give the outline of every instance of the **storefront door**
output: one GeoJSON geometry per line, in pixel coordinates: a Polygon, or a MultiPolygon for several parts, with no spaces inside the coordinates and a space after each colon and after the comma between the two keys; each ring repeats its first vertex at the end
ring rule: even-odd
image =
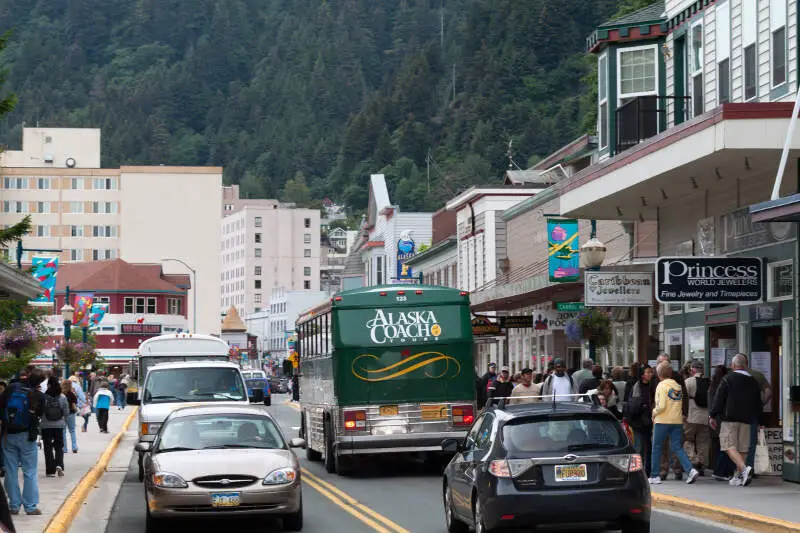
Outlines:
{"type": "Polygon", "coordinates": [[[781,397],[780,370],[780,363],[779,356],[782,339],[782,329],[780,325],[767,325],[763,326],[753,326],[751,336],[750,366],[764,375],[771,386],[772,394],[772,400],[764,407],[764,423],[766,427],[780,428],[779,418],[781,397]]]}

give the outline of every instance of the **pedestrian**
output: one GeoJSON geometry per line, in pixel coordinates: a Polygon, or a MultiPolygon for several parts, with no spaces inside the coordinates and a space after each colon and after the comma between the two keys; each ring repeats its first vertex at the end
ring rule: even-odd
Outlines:
{"type": "Polygon", "coordinates": [[[64,445],[63,438],[66,425],[66,419],[69,415],[69,405],[66,397],[62,392],[62,387],[57,377],[51,376],[48,381],[48,386],[45,393],[45,404],[41,424],[46,477],[64,476],[64,455],[63,451],[64,445]]]}
{"type": "Polygon", "coordinates": [[[23,506],[27,515],[41,515],[37,477],[38,459],[37,439],[39,430],[39,419],[43,412],[44,398],[39,389],[44,377],[43,371],[30,365],[22,372],[19,380],[10,384],[0,399],[0,409],[3,421],[2,436],[3,456],[6,470],[5,487],[9,502],[10,514],[17,515],[23,506]],[[18,471],[21,467],[24,486],[20,492],[18,471]]]}
{"type": "Polygon", "coordinates": [[[690,371],[692,375],[686,379],[685,384],[688,406],[688,414],[684,426],[684,449],[700,475],[704,475],[704,468],[708,463],[710,447],[710,431],[708,423],[708,400],[710,384],[710,380],[704,376],[704,360],[696,360],[691,363],[690,371]]]}
{"type": "Polygon", "coordinates": [[[602,380],[596,389],[587,392],[587,396],[588,396],[611,412],[618,420],[622,420],[623,416],[618,407],[619,402],[615,386],[611,380],[602,380]]]}
{"type": "Polygon", "coordinates": [[[47,370],[46,369],[44,376],[44,380],[40,384],[39,388],[40,392],[45,393],[47,389],[49,380],[54,374],[55,368],[47,370]]]}
{"type": "MultiPolygon", "coordinates": [[[[662,480],[667,480],[671,465],[675,480],[682,480],[683,472],[683,468],[677,458],[670,461],[671,455],[669,448],[669,443],[667,442],[666,446],[662,445],[662,454],[660,458],[660,476],[662,480]]],[[[672,379],[681,386],[684,400],[682,407],[682,412],[684,417],[688,415],[688,405],[685,400],[687,396],[685,390],[683,381],[679,374],[673,370],[672,379]]],[[[672,365],[671,359],[669,354],[663,353],[657,357],[657,365],[663,362],[666,362],[672,365]]],[[[681,431],[681,446],[683,446],[683,434],[681,431]]],[[[654,377],[658,382],[658,376],[654,377]]]]}
{"type": "Polygon", "coordinates": [[[642,458],[646,473],[650,472],[652,463],[652,411],[655,405],[655,393],[657,384],[654,378],[654,369],[649,366],[645,366],[638,381],[630,388],[631,393],[625,405],[624,416],[634,433],[634,446],[637,452],[642,458]]]}
{"type": "Polygon", "coordinates": [[[72,387],[73,383],[68,379],[63,381],[61,385],[62,393],[66,397],[69,408],[69,413],[66,419],[66,424],[63,433],[63,453],[67,454],[67,432],[71,441],[73,453],[78,453],[78,447],[76,429],[76,419],[78,412],[78,405],[79,401],[77,396],[74,392],[72,387]]]}
{"type": "Polygon", "coordinates": [[[497,367],[496,363],[490,363],[487,368],[487,372],[478,380],[476,393],[477,405],[479,410],[484,407],[488,399],[488,391],[490,386],[496,378],[496,371],[497,367]]]}
{"type": "Polygon", "coordinates": [[[120,410],[124,410],[126,406],[127,402],[127,389],[130,377],[126,375],[119,380],[117,385],[119,394],[118,399],[118,405],[120,410]]]}
{"type": "Polygon", "coordinates": [[[490,383],[488,391],[489,401],[496,405],[499,401],[499,399],[511,397],[512,392],[514,387],[510,380],[510,372],[508,367],[503,367],[500,374],[497,377],[497,379],[490,383]]]}
{"type": "Polygon", "coordinates": [[[101,433],[108,433],[108,419],[110,407],[113,403],[113,395],[109,388],[108,382],[102,382],[98,385],[98,389],[93,399],[97,417],[98,425],[101,433]]]}
{"type": "Polygon", "coordinates": [[[715,428],[717,424],[717,417],[721,417],[720,431],[720,446],[735,464],[737,472],[730,481],[731,486],[748,486],[752,480],[753,467],[746,464],[745,458],[749,450],[752,424],[757,423],[762,413],[762,400],[761,391],[758,383],[747,370],[747,357],[743,354],[737,354],[732,361],[732,371],[723,378],[715,394],[714,402],[709,411],[709,424],[715,428]]]}
{"type": "Polygon", "coordinates": [[[541,386],[533,383],[533,371],[529,368],[523,368],[520,374],[520,383],[512,390],[511,395],[512,399],[508,402],[510,405],[515,404],[520,404],[537,402],[539,398],[541,386]]]}
{"type": "MultiPolygon", "coordinates": [[[[681,444],[683,413],[683,388],[672,378],[673,372],[672,367],[668,361],[663,361],[657,367],[658,383],[655,396],[655,406],[652,413],[653,421],[653,458],[660,457],[664,440],[668,438],[670,452],[676,456],[687,475],[687,484],[693,484],[700,473],[692,465],[681,444]]],[[[655,463],[653,463],[651,469],[650,484],[660,484],[662,481],[655,463]]]]}
{"type": "Polygon", "coordinates": [[[619,365],[611,371],[611,379],[615,388],[619,409],[623,410],[627,385],[625,369],[619,365]]]}
{"type": "Polygon", "coordinates": [[[625,392],[623,396],[623,401],[627,402],[632,393],[632,389],[640,379],[643,367],[639,362],[634,362],[630,367],[627,374],[626,379],[626,388],[625,392]]]}
{"type": "Polygon", "coordinates": [[[574,400],[577,392],[577,388],[572,377],[566,373],[566,368],[562,359],[558,358],[553,361],[554,372],[547,376],[542,386],[542,396],[546,397],[548,396],[557,401],[570,401],[574,400]]]}
{"type": "Polygon", "coordinates": [[[582,369],[577,371],[571,376],[576,388],[579,390],[581,386],[584,381],[593,377],[593,373],[592,370],[595,365],[592,359],[587,358],[583,360],[582,365],[582,369]]]}
{"type": "MultiPolygon", "coordinates": [[[[602,367],[598,365],[593,365],[591,372],[591,377],[583,381],[580,385],[576,385],[579,393],[584,394],[591,390],[597,389],[601,381],[603,381],[603,372],[602,367]]],[[[574,377],[573,380],[574,383],[574,377]]]]}
{"type": "MultiPolygon", "coordinates": [[[[716,423],[715,427],[710,424],[712,458],[714,467],[712,478],[718,481],[730,481],[735,472],[735,465],[727,454],[721,449],[720,445],[719,430],[721,419],[718,414],[715,419],[716,423]]],[[[716,365],[709,387],[709,394],[708,405],[712,406],[715,401],[716,393],[722,380],[728,374],[728,368],[723,365],[716,365]]]]}

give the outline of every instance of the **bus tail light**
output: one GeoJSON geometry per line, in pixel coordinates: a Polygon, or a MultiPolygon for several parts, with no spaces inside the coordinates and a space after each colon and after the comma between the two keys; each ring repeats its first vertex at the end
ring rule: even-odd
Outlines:
{"type": "Polygon", "coordinates": [[[466,291],[461,291],[460,294],[462,296],[468,296],[469,293],[466,291]]]}
{"type": "Polygon", "coordinates": [[[451,408],[452,418],[453,425],[471,425],[474,421],[474,413],[472,405],[456,405],[451,408]]]}
{"type": "Polygon", "coordinates": [[[342,301],[342,297],[341,296],[337,296],[333,299],[338,302],[338,301],[342,301]]]}
{"type": "Polygon", "coordinates": [[[379,295],[382,296],[387,296],[387,292],[380,292],[379,295]]]}
{"type": "Polygon", "coordinates": [[[405,295],[405,291],[397,291],[397,295],[405,295]]]}
{"type": "Polygon", "coordinates": [[[416,290],[416,294],[419,295],[423,294],[423,291],[421,290],[416,290]]]}
{"type": "Polygon", "coordinates": [[[348,431],[360,431],[366,429],[366,411],[362,410],[343,411],[344,421],[344,428],[348,431]]]}

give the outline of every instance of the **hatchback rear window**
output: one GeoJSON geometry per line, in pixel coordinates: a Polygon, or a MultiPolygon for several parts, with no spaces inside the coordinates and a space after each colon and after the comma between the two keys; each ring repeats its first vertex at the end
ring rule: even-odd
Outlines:
{"type": "Polygon", "coordinates": [[[610,449],[622,447],[628,444],[627,438],[616,419],[603,415],[569,415],[565,416],[556,416],[515,419],[505,424],[502,430],[503,444],[508,451],[514,453],[564,453],[585,450],[610,449]]]}

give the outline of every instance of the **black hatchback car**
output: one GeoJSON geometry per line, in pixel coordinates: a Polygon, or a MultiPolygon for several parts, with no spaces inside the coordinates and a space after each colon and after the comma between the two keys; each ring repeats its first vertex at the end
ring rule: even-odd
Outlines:
{"type": "Polygon", "coordinates": [[[466,532],[471,526],[478,533],[491,531],[555,526],[559,528],[586,527],[621,529],[623,533],[646,533],[650,531],[651,495],[641,457],[637,455],[620,423],[606,409],[591,403],[567,402],[542,402],[508,406],[490,407],[479,415],[464,441],[447,439],[441,443],[444,450],[456,454],[445,469],[443,480],[443,499],[446,523],[450,533],[466,532]]]}

